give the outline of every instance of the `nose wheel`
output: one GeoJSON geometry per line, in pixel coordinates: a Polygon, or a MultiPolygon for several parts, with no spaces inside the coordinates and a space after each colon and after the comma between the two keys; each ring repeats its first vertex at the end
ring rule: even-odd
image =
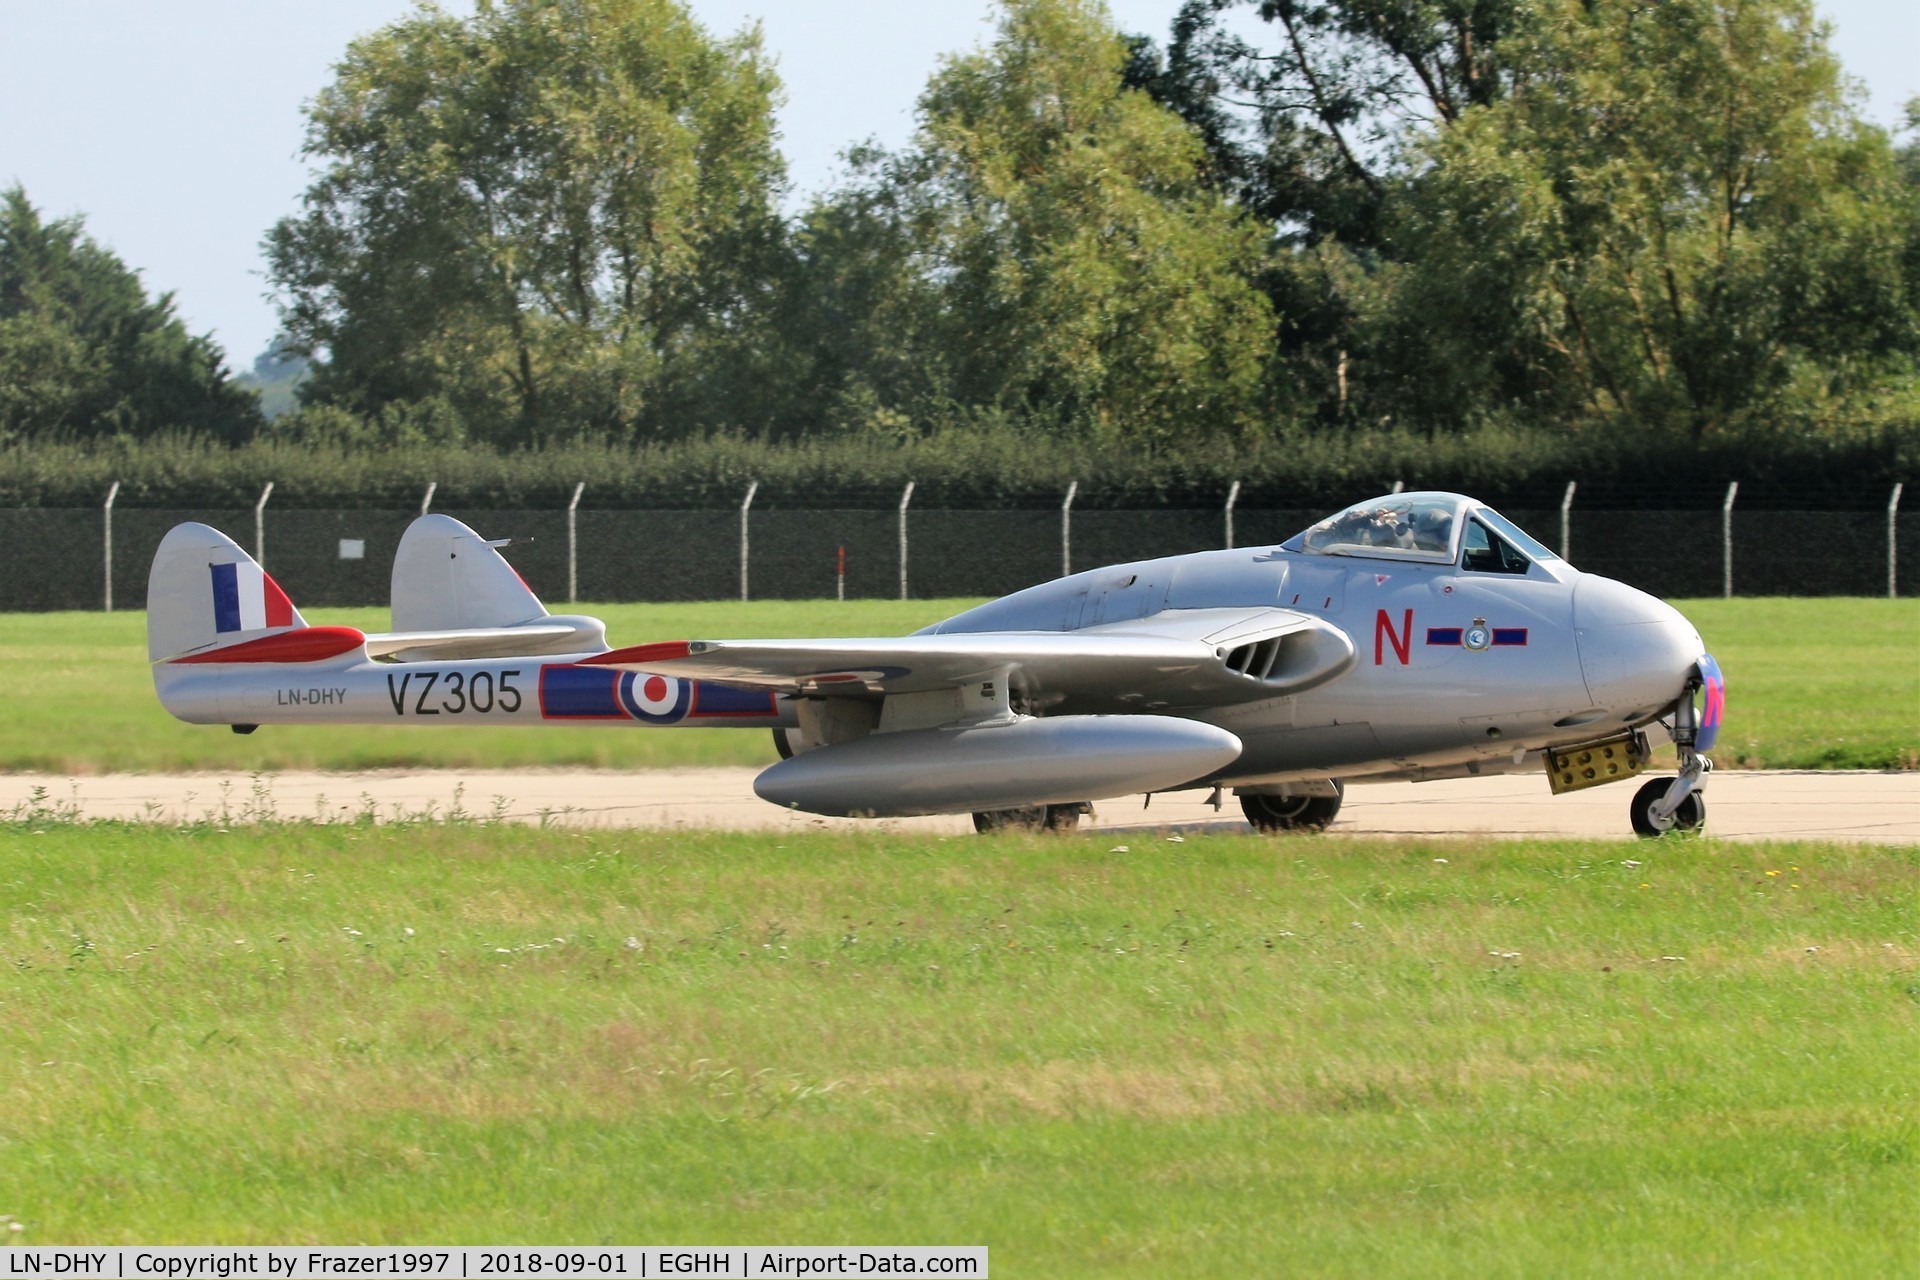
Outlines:
{"type": "Polygon", "coordinates": [[[1662,815],[1655,810],[1673,784],[1667,779],[1657,779],[1644,784],[1635,794],[1630,807],[1630,818],[1634,832],[1641,837],[1652,838],[1673,832],[1692,833],[1703,829],[1706,818],[1706,804],[1704,796],[1697,791],[1688,793],[1672,811],[1670,815],[1662,815]]]}
{"type": "Polygon", "coordinates": [[[1707,807],[1701,789],[1712,762],[1705,756],[1683,747],[1681,772],[1674,780],[1658,779],[1647,782],[1637,791],[1630,806],[1630,821],[1636,834],[1647,839],[1674,832],[1693,833],[1704,829],[1707,807]]]}

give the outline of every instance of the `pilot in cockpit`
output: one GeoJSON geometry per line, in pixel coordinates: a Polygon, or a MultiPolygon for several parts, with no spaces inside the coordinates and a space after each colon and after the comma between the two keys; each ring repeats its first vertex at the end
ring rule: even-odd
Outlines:
{"type": "Polygon", "coordinates": [[[1374,508],[1353,508],[1338,514],[1322,524],[1316,532],[1319,545],[1335,545],[1342,544],[1361,547],[1389,547],[1398,545],[1399,524],[1393,512],[1384,507],[1374,508]]]}
{"type": "Polygon", "coordinates": [[[1411,510],[1380,506],[1354,509],[1339,514],[1316,531],[1322,545],[1341,543],[1356,546],[1444,553],[1450,549],[1451,512],[1443,509],[1411,510]]]}

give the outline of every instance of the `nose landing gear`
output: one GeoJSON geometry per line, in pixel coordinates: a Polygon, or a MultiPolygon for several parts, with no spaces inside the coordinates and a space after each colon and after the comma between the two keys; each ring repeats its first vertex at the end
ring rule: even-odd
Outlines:
{"type": "MultiPolygon", "coordinates": [[[[1704,828],[1707,804],[1701,791],[1712,768],[1712,762],[1703,752],[1712,742],[1718,723],[1718,712],[1709,693],[1710,728],[1705,735],[1693,697],[1706,683],[1697,670],[1675,706],[1672,736],[1679,754],[1681,769],[1675,779],[1650,781],[1637,790],[1629,809],[1633,829],[1640,837],[1654,837],[1673,832],[1698,832],[1704,828]]],[[[1702,658],[1703,664],[1711,664],[1711,659],[1702,658]]]]}

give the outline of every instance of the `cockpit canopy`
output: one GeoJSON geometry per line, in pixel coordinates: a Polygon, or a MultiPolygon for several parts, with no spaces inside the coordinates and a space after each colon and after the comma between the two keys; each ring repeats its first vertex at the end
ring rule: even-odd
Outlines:
{"type": "Polygon", "coordinates": [[[1471,498],[1453,493],[1429,491],[1388,495],[1359,502],[1323,520],[1285,542],[1283,549],[1305,554],[1365,557],[1442,564],[1454,563],[1465,551],[1465,568],[1489,572],[1526,573],[1530,562],[1556,561],[1559,557],[1498,513],[1471,498]]]}

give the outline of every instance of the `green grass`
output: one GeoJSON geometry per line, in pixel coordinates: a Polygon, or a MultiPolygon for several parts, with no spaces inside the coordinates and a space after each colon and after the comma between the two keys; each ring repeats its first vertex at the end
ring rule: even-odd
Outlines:
{"type": "Polygon", "coordinates": [[[27,1224],[17,1242],[986,1242],[998,1276],[1895,1274],[1920,1270],[1920,1117],[1911,1068],[1920,1043],[1920,849],[1861,846],[1198,839],[1026,838],[549,831],[468,825],[159,828],[24,821],[2,828],[0,1209],[27,1224]]]}
{"type": "Polygon", "coordinates": [[[1751,767],[1920,769],[1920,600],[1769,598],[1675,602],[1697,626],[1728,676],[1728,721],[1715,757],[1722,766],[1751,767]]]}
{"type": "MultiPolygon", "coordinates": [[[[774,756],[768,735],[760,731],[575,727],[468,729],[453,734],[415,726],[267,727],[249,737],[171,720],[154,699],[144,655],[143,614],[0,614],[0,770],[75,772],[318,768],[591,766],[613,768],[770,763],[774,756]]],[[[1724,767],[1920,768],[1920,602],[1861,599],[1758,599],[1678,601],[1722,662],[1730,682],[1728,724],[1717,758],[1724,767]]],[[[900,634],[967,607],[971,600],[580,606],[605,618],[616,644],[682,637],[900,634]]],[[[386,613],[372,609],[328,611],[321,619],[383,630],[386,613]]]]}

